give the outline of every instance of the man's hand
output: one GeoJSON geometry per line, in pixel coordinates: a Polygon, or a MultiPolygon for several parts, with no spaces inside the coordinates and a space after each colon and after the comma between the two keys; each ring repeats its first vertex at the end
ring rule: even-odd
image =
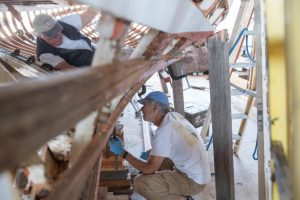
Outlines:
{"type": "Polygon", "coordinates": [[[114,153],[114,154],[119,156],[120,155],[124,152],[124,148],[122,146],[122,142],[120,138],[118,137],[112,137],[109,139],[110,151],[114,153]]]}
{"type": "Polygon", "coordinates": [[[76,67],[72,65],[71,65],[65,61],[64,61],[62,62],[61,62],[54,67],[56,69],[62,70],[63,71],[72,69],[76,69],[78,67],[76,67]]]}

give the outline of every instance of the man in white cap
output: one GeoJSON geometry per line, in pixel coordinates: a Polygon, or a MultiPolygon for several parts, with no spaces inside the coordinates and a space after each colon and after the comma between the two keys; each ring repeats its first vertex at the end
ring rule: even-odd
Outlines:
{"type": "Polygon", "coordinates": [[[40,14],[35,17],[33,21],[33,28],[37,35],[37,56],[39,60],[43,63],[49,64],[55,69],[60,70],[64,70],[71,69],[77,67],[87,66],[91,64],[94,52],[94,49],[91,43],[91,40],[80,33],[80,29],[82,28],[93,20],[97,14],[95,10],[89,7],[87,10],[80,14],[73,14],[63,17],[58,20],[56,20],[48,14],[40,14]]]}
{"type": "Polygon", "coordinates": [[[194,195],[202,191],[204,187],[211,179],[208,157],[202,139],[197,137],[195,128],[182,116],[175,112],[169,112],[169,104],[168,97],[162,92],[156,91],[150,93],[143,99],[138,102],[144,105],[141,109],[145,121],[149,121],[158,127],[153,138],[152,147],[149,158],[146,162],[135,157],[124,149],[122,145],[122,141],[117,137],[110,138],[109,142],[111,151],[115,154],[121,156],[125,159],[133,166],[144,173],[134,178],[134,190],[148,200],[157,200],[161,199],[168,200],[177,200],[181,199],[185,196],[189,196],[194,195]],[[156,172],[167,157],[174,163],[175,169],[156,172]]]}

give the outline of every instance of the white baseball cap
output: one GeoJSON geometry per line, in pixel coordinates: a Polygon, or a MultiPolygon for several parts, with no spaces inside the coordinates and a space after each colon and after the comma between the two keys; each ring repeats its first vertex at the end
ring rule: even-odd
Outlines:
{"type": "Polygon", "coordinates": [[[54,18],[47,14],[40,14],[36,16],[33,21],[33,28],[36,33],[43,34],[51,38],[53,38],[55,37],[57,33],[61,32],[63,29],[63,28],[54,18]]]}

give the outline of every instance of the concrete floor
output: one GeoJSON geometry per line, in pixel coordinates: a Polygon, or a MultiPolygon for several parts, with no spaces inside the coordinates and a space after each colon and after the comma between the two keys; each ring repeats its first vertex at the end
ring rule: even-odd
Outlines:
{"type": "MultiPolygon", "coordinates": [[[[253,151],[255,147],[257,130],[256,121],[256,108],[252,106],[246,127],[239,153],[239,157],[234,156],[235,197],[238,200],[253,200],[258,199],[258,184],[257,169],[258,165],[257,161],[252,158],[253,151]]],[[[135,112],[133,107],[130,103],[124,111],[123,116],[119,121],[124,124],[124,129],[125,147],[135,156],[139,157],[144,148],[141,119],[135,117],[135,112]]],[[[188,78],[190,85],[207,88],[204,90],[186,89],[188,87],[185,80],[183,80],[184,84],[184,93],[185,109],[194,109],[208,107],[210,99],[209,94],[209,83],[207,79],[196,76],[189,76],[188,78]]],[[[212,176],[212,180],[201,193],[194,197],[195,200],[209,200],[216,199],[214,176],[212,176]]],[[[232,113],[242,113],[245,105],[246,96],[234,96],[232,99],[232,113]]],[[[156,90],[161,90],[160,83],[157,75],[155,75],[146,83],[147,89],[147,93],[156,90]]],[[[213,149],[213,145],[211,145],[208,151],[209,157],[210,158],[211,172],[214,172],[213,149]]],[[[233,135],[237,134],[238,128],[240,124],[240,120],[233,120],[232,126],[233,128],[233,135]]],[[[144,199],[135,194],[131,198],[137,200],[141,200],[144,199]]],[[[170,99],[172,99],[172,91],[170,85],[168,85],[170,99]]],[[[128,165],[129,170],[133,172],[136,170],[129,166],[128,165]]],[[[114,199],[118,197],[112,197],[112,196],[108,199],[114,199]]],[[[200,134],[201,128],[197,128],[200,134]]],[[[128,199],[124,197],[121,199],[128,199]]]]}

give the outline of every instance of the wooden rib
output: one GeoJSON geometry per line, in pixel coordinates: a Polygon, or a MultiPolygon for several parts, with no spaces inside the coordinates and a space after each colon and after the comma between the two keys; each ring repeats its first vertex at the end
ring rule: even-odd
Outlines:
{"type": "MultiPolygon", "coordinates": [[[[20,24],[22,28],[24,32],[25,30],[25,34],[24,36],[29,43],[34,45],[33,39],[34,39],[32,35],[28,33],[25,26],[23,22],[23,18],[20,12],[15,9],[15,7],[10,4],[6,4],[10,13],[11,13],[11,18],[12,24],[10,24],[12,27],[13,25],[16,30],[16,31],[21,30],[18,27],[18,23],[20,24]]],[[[7,14],[6,15],[8,18],[7,14]]]]}
{"type": "MultiPolygon", "coordinates": [[[[82,154],[81,159],[76,163],[74,168],[67,172],[64,178],[56,185],[54,190],[49,199],[65,199],[66,197],[76,199],[82,190],[82,183],[84,183],[86,178],[90,172],[91,168],[96,161],[97,158],[102,151],[117,120],[119,116],[132,97],[143,84],[145,81],[141,81],[136,84],[128,93],[123,96],[118,105],[108,117],[100,126],[100,132],[93,139],[91,143],[85,150],[82,154]],[[66,189],[64,186],[64,193],[61,192],[62,186],[66,184],[62,180],[70,180],[70,182],[75,183],[75,182],[78,184],[68,186],[66,189]],[[82,159],[86,159],[83,163],[82,159]],[[87,156],[89,161],[86,161],[87,156]]],[[[143,53],[145,51],[141,48],[139,48],[134,51],[138,51],[131,55],[131,59],[143,53]]],[[[144,80],[151,76],[154,72],[160,69],[155,69],[142,74],[146,77],[144,80]]],[[[150,47],[151,49],[153,45],[156,46],[156,41],[153,41],[150,36],[148,39],[152,41],[150,47]]],[[[144,43],[140,45],[148,45],[144,43]]]]}
{"type": "Polygon", "coordinates": [[[82,194],[82,199],[87,200],[97,200],[98,193],[99,187],[100,173],[102,164],[101,161],[101,154],[100,157],[97,161],[93,168],[92,167],[92,171],[90,174],[86,184],[85,189],[82,194]]]}
{"type": "MultiPolygon", "coordinates": [[[[14,50],[19,49],[21,50],[21,54],[24,55],[28,56],[30,55],[31,57],[32,53],[27,51],[25,50],[27,49],[21,48],[23,49],[18,48],[20,47],[12,43],[8,40],[9,41],[2,39],[4,38],[0,38],[1,45],[2,43],[4,48],[5,47],[9,48],[9,50],[8,48],[9,52],[13,52],[14,50]]],[[[1,29],[1,25],[0,27],[0,31],[2,34],[1,29]]]]}
{"type": "Polygon", "coordinates": [[[120,63],[114,63],[97,68],[79,69],[61,74],[51,75],[37,79],[25,81],[20,85],[17,84],[1,88],[0,93],[0,170],[10,167],[22,160],[23,156],[35,150],[58,133],[72,127],[76,122],[89,113],[126,90],[134,83],[144,79],[159,70],[178,60],[179,59],[165,60],[166,59],[148,61],[144,61],[140,59],[136,59],[120,63]],[[27,148],[15,148],[15,146],[23,147],[25,143],[27,148]],[[13,161],[10,157],[14,157],[13,161]]]}
{"type": "MultiPolygon", "coordinates": [[[[10,45],[15,49],[19,49],[25,52],[30,55],[35,54],[35,51],[29,48],[28,50],[27,46],[22,43],[21,42],[18,38],[15,37],[13,33],[12,34],[11,32],[12,36],[9,36],[7,32],[4,30],[2,24],[0,27],[0,31],[5,37],[5,43],[9,44],[10,45]]],[[[5,26],[7,26],[8,31],[11,31],[10,27],[6,18],[4,14],[5,13],[2,13],[3,17],[3,20],[5,24],[5,26]]]]}
{"type": "Polygon", "coordinates": [[[29,50],[27,50],[26,46],[20,45],[17,43],[9,36],[7,34],[3,29],[1,25],[0,26],[0,32],[5,36],[5,40],[2,38],[1,37],[2,42],[8,45],[9,47],[10,45],[12,49],[19,49],[24,53],[28,55],[36,54],[33,51],[29,50]]]}
{"type": "Polygon", "coordinates": [[[12,64],[8,63],[4,60],[0,58],[0,62],[13,76],[18,80],[24,79],[25,77],[21,75],[19,71],[17,70],[12,66],[10,65],[12,64]]]}
{"type": "Polygon", "coordinates": [[[90,143],[82,154],[80,159],[76,163],[73,168],[66,172],[65,176],[61,178],[55,186],[54,189],[49,197],[49,200],[61,200],[69,198],[70,199],[77,199],[82,189],[83,184],[87,178],[91,171],[95,163],[99,157],[112,131],[114,126],[125,107],[133,96],[138,90],[144,82],[143,81],[136,84],[128,93],[123,96],[115,110],[111,114],[108,118],[106,123],[102,124],[100,132],[96,134],[91,143],[90,143]]]}
{"type": "Polygon", "coordinates": [[[25,40],[30,44],[35,47],[34,37],[29,33],[26,27],[23,22],[23,20],[19,21],[18,20],[17,18],[13,17],[11,18],[13,19],[11,19],[15,28],[17,31],[21,30],[25,33],[22,34],[22,38],[24,38],[24,40],[25,40]],[[18,23],[20,23],[20,24],[22,28],[23,29],[18,28],[18,23]]]}

